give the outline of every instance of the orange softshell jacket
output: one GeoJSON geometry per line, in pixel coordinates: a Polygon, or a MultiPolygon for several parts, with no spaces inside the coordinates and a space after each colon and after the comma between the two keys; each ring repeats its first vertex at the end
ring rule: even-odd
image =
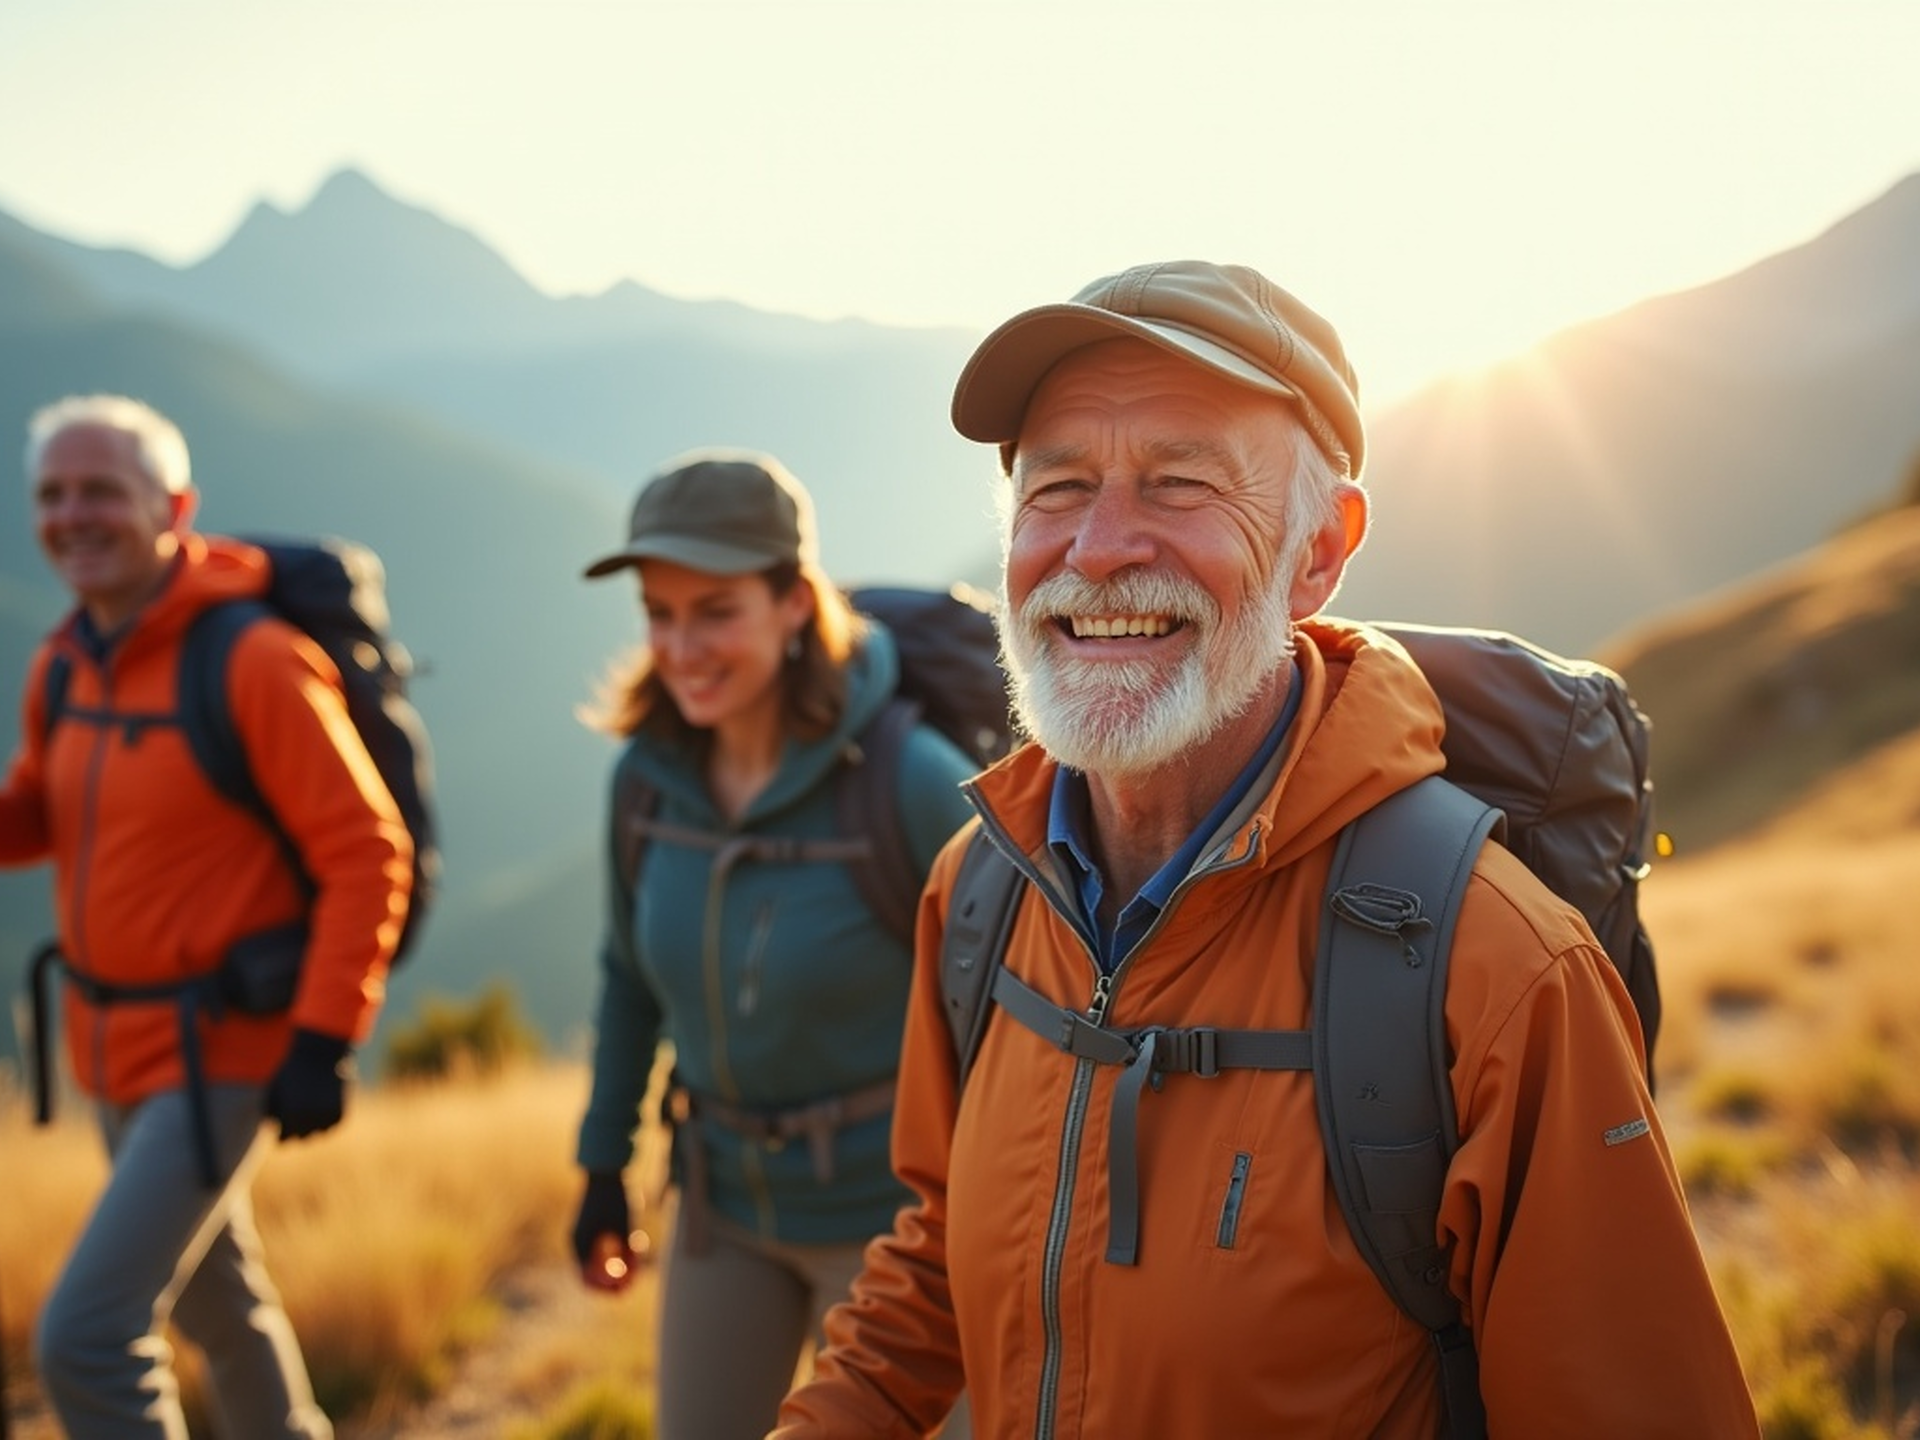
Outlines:
{"type": "MultiPolygon", "coordinates": [[[[207,1080],[263,1083],[280,1063],[292,1025],[359,1042],[373,1023],[410,885],[412,847],[408,833],[346,713],[337,671],[319,648],[290,625],[267,619],[247,627],[233,651],[226,679],[229,704],[260,792],[294,842],[318,893],[311,910],[277,841],[258,820],[213,790],[176,725],[57,723],[45,740],[45,675],[56,646],[70,658],[69,707],[164,717],[173,714],[180,647],[188,622],[211,603],[261,594],[267,561],[255,547],[189,534],[170,581],[98,662],[76,638],[73,616],[47,639],[30,667],[22,708],[22,739],[0,796],[0,864],[53,860],[58,941],[72,966],[105,985],[152,985],[210,972],[237,938],[308,916],[309,936],[296,1002],[286,1015],[198,1017],[207,1080]]],[[[88,1093],[125,1105],[183,1083],[178,1008],[171,1002],[121,1002],[95,1008],[66,986],[65,1026],[73,1072],[88,1093]]]]}
{"type": "MultiPolygon", "coordinates": [[[[1087,1440],[1129,1436],[1435,1437],[1443,1409],[1429,1335],[1395,1306],[1356,1249],[1326,1173],[1310,1073],[1243,1070],[1169,1075],[1138,1099],[1139,1254],[1135,1265],[1108,1264],[1108,1137],[1120,1068],[1076,1060],[1001,1013],[992,1017],[956,1114],[954,1059],[934,966],[961,839],[944,852],[924,901],[894,1136],[896,1166],[918,1197],[870,1252],[851,1302],[833,1311],[815,1380],[786,1402],[779,1438],[924,1435],[964,1380],[979,1435],[1087,1440]]],[[[1624,988],[1583,922],[1503,849],[1490,844],[1476,865],[1452,951],[1446,1018],[1462,1144],[1448,1171],[1439,1225],[1452,1250],[1450,1281],[1476,1338],[1492,1436],[1717,1440],[1758,1436],[1754,1412],[1643,1077],[1638,1025],[1624,988]]],[[[1323,891],[1340,827],[1384,796],[1441,769],[1439,701],[1402,652],[1359,626],[1310,621],[1299,645],[1301,708],[1273,773],[1176,892],[1162,920],[1116,970],[1107,1025],[1306,1029],[1323,891]]],[[[1093,999],[1097,965],[1052,896],[1029,892],[1006,950],[1007,968],[1057,1004],[1084,1011],[1093,999]]],[[[1044,831],[1054,766],[1030,746],[974,782],[982,817],[1049,874],[1044,831]]]]}

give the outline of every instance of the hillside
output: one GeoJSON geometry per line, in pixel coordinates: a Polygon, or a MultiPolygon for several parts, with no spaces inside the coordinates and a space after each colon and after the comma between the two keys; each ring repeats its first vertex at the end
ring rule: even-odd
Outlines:
{"type": "Polygon", "coordinates": [[[297,213],[259,204],[216,251],[180,269],[132,253],[74,245],[0,217],[0,235],[83,283],[113,307],[167,317],[240,343],[298,378],[423,412],[490,444],[574,468],[623,505],[654,463],[695,445],[726,444],[764,448],[780,456],[816,493],[826,566],[845,582],[971,578],[993,545],[989,514],[992,456],[954,435],[946,419],[947,395],[973,340],[967,334],[768,314],[728,301],[679,301],[627,281],[595,296],[552,297],[537,291],[479,238],[345,170],[331,177],[297,213]]]}
{"type": "MultiPolygon", "coordinates": [[[[504,979],[556,1044],[589,1013],[600,905],[596,847],[610,747],[571,715],[608,658],[635,633],[631,590],[579,582],[578,563],[617,534],[638,472],[673,448],[725,439],[775,448],[819,493],[829,564],[847,579],[991,579],[990,458],[954,438],[944,418],[948,388],[972,337],[766,315],[723,302],[681,302],[624,284],[592,298],[542,296],[476,237],[343,171],[296,214],[260,206],[213,255],[188,268],[71,244],[0,217],[0,415],[16,417],[65,390],[126,388],[176,414],[193,444],[208,528],[341,532],[372,543],[387,561],[399,633],[425,665],[417,693],[438,747],[449,868],[446,900],[392,997],[400,1015],[427,989],[466,993],[504,979]]],[[[1481,376],[1457,377],[1371,420],[1376,525],[1338,602],[1342,613],[1499,625],[1573,652],[1603,645],[1654,715],[1659,816],[1686,852],[1710,849],[1794,801],[1819,775],[1916,722],[1912,562],[1898,527],[1862,526],[1796,559],[1883,501],[1920,451],[1919,176],[1813,241],[1728,279],[1593,322],[1481,376]]],[[[23,526],[0,527],[0,675],[19,675],[30,646],[65,605],[23,526]]],[[[0,983],[47,927],[44,877],[0,874],[0,983]]]]}
{"type": "MultiPolygon", "coordinates": [[[[33,407],[72,390],[117,389],[147,397],[180,421],[192,447],[204,528],[245,532],[344,534],[373,545],[386,563],[395,627],[422,667],[414,692],[434,738],[447,862],[445,900],[396,995],[430,984],[465,990],[473,974],[504,967],[527,973],[549,957],[501,952],[474,931],[453,951],[462,912],[594,828],[608,748],[572,717],[608,658],[632,639],[635,621],[631,590],[581,583],[579,565],[622,531],[624,510],[576,472],[491,447],[419,415],[342,396],[300,383],[235,343],[166,320],[122,315],[68,290],[0,242],[0,413],[19,426],[33,407]]],[[[0,665],[10,716],[32,646],[67,604],[21,522],[0,527],[0,665]]],[[[8,988],[29,946],[50,929],[44,872],[0,874],[0,983],[8,988]]],[[[587,953],[597,916],[548,917],[568,953],[587,953]]],[[[11,1049],[9,1027],[0,1027],[0,1050],[11,1049]]]]}
{"type": "MultiPolygon", "coordinates": [[[[1725,278],[1576,326],[1484,371],[1447,377],[1397,405],[1368,411],[1376,525],[1341,601],[1346,613],[1500,626],[1575,652],[1801,551],[1871,507],[1920,450],[1920,198],[1918,174],[1809,241],[1725,278]]],[[[335,175],[297,212],[260,204],[215,251],[184,269],[0,225],[110,303],[179,318],[242,342],[296,375],[426,410],[474,435],[578,468],[623,501],[646,465],[688,446],[725,441],[775,450],[818,492],[827,565],[845,580],[979,578],[992,559],[991,456],[953,436],[945,415],[951,384],[977,335],[765,314],[727,301],[680,301],[625,282],[593,297],[541,295],[480,238],[346,170],[335,175]]]]}
{"type": "Polygon", "coordinates": [[[1919,174],[1809,242],[1735,275],[1580,326],[1484,372],[1450,377],[1373,418],[1368,476],[1377,521],[1340,598],[1344,612],[1514,629],[1559,650],[1579,651],[1797,554],[1877,506],[1920,454],[1920,197],[1919,174]]]}
{"type": "Polygon", "coordinates": [[[1787,562],[1668,617],[1622,635],[1602,655],[1623,674],[1654,723],[1653,754],[1657,819],[1683,852],[1707,849],[1744,833],[1799,803],[1830,775],[1858,762],[1882,745],[1920,730],[1920,507],[1909,507],[1866,522],[1787,562]]]}

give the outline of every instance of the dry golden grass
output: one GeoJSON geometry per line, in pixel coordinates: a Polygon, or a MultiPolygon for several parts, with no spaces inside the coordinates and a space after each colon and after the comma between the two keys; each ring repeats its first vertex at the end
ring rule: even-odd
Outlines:
{"type": "MultiPolygon", "coordinates": [[[[649,1282],[614,1302],[581,1293],[570,1324],[556,1330],[511,1312],[528,1298],[555,1309],[553,1276],[576,1288],[565,1246],[580,1186],[571,1146],[586,1094],[585,1070],[571,1065],[514,1068],[494,1078],[379,1088],[357,1095],[345,1126],[324,1136],[272,1149],[253,1192],[270,1267],[303,1344],[318,1394],[346,1436],[417,1435],[405,1417],[452,1384],[465,1358],[513,1328],[514,1347],[489,1358],[488,1405],[517,1400],[526,1410],[559,1403],[573,1390],[617,1374],[640,1384],[651,1352],[649,1282]]],[[[0,1303],[10,1392],[30,1389],[27,1358],[31,1323],[105,1175],[99,1140],[77,1104],[52,1129],[35,1129],[21,1096],[0,1095],[0,1145],[10,1159],[7,1204],[0,1208],[0,1303]]],[[[492,1418],[475,1435],[498,1434],[492,1418]]]]}
{"type": "Polygon", "coordinates": [[[1660,1041],[1660,1101],[1770,1438],[1777,1440],[1879,1440],[1920,1435],[1920,968],[1908,902],[1920,886],[1920,734],[1884,745],[1750,838],[1658,870],[1643,894],[1643,909],[1658,947],[1668,1016],[1660,1041]]]}
{"type": "MultiPolygon", "coordinates": [[[[1907,1440],[1920,1434],[1920,966],[1907,905],[1920,886],[1920,734],[1883,746],[1749,839],[1659,867],[1642,896],[1661,965],[1667,1015],[1660,1042],[1660,1102],[1770,1440],[1907,1440]]],[[[340,1132],[273,1151],[255,1191],[272,1265],[344,1440],[647,1436],[651,1302],[645,1283],[614,1303],[578,1294],[562,1257],[578,1186],[570,1150],[587,1083],[583,1069],[573,1065],[515,1069],[498,1078],[364,1093],[340,1132]]],[[[81,1121],[32,1132],[18,1097],[0,1095],[0,1144],[8,1158],[7,1203],[0,1207],[0,1331],[16,1390],[24,1381],[25,1330],[104,1173],[95,1138],[81,1121]]]]}

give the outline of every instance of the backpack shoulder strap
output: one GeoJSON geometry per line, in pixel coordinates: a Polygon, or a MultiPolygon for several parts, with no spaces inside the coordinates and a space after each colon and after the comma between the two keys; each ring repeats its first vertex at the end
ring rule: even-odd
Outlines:
{"type": "Polygon", "coordinates": [[[258,788],[243,741],[234,722],[226,687],[231,654],[242,632],[254,622],[274,615],[269,606],[257,600],[235,600],[208,607],[191,620],[182,643],[177,681],[179,725],[196,762],[218,792],[253,816],[272,834],[294,876],[311,897],[316,889],[297,846],[258,788]]]}
{"type": "Polygon", "coordinates": [[[188,626],[180,652],[178,678],[178,708],[183,732],[198,765],[221,794],[254,814],[275,829],[279,828],[258,790],[228,702],[227,679],[230,658],[241,633],[255,621],[272,613],[258,601],[243,600],[212,605],[198,614],[188,626]]]}
{"type": "Polygon", "coordinates": [[[1314,1069],[1322,1135],[1332,1182],[1357,1246],[1391,1296],[1434,1335],[1453,1436],[1485,1434],[1475,1352],[1447,1283],[1447,1259],[1434,1237],[1446,1166],[1458,1142],[1444,1023],[1447,965],[1458,914],[1476,857],[1501,813],[1436,775],[1390,797],[1351,823],[1340,838],[1328,884],[1314,980],[1314,1069]]]}
{"type": "Polygon", "coordinates": [[[996,848],[983,830],[976,827],[967,841],[949,899],[947,921],[942,934],[939,969],[943,1005],[950,1028],[956,1060],[957,1091],[964,1086],[986,1029],[993,979],[1000,968],[1025,885],[1024,877],[996,848]]]}
{"type": "Polygon", "coordinates": [[[72,666],[70,657],[56,649],[50,658],[44,674],[43,709],[40,738],[43,746],[51,736],[52,732],[65,708],[72,675],[72,666]]]}
{"type": "Polygon", "coordinates": [[[839,766],[835,782],[836,827],[843,837],[867,837],[867,853],[848,862],[851,876],[873,915],[904,944],[912,946],[918,900],[922,886],[901,817],[898,783],[907,739],[921,719],[921,706],[908,698],[896,697],[886,704],[857,738],[859,754],[839,766]]]}
{"type": "Polygon", "coordinates": [[[636,765],[623,762],[616,767],[610,810],[609,849],[612,876],[610,921],[615,935],[630,959],[636,956],[632,929],[635,889],[647,841],[648,823],[658,807],[659,791],[641,775],[636,765]]]}

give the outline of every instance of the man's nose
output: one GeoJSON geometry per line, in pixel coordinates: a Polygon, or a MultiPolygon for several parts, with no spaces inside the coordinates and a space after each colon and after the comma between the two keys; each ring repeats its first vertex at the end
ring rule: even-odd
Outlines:
{"type": "Polygon", "coordinates": [[[1149,564],[1157,554],[1157,541],[1144,505],[1129,486],[1104,486],[1094,494],[1081,515],[1067,559],[1074,569],[1091,578],[1101,578],[1127,568],[1149,564]]]}

